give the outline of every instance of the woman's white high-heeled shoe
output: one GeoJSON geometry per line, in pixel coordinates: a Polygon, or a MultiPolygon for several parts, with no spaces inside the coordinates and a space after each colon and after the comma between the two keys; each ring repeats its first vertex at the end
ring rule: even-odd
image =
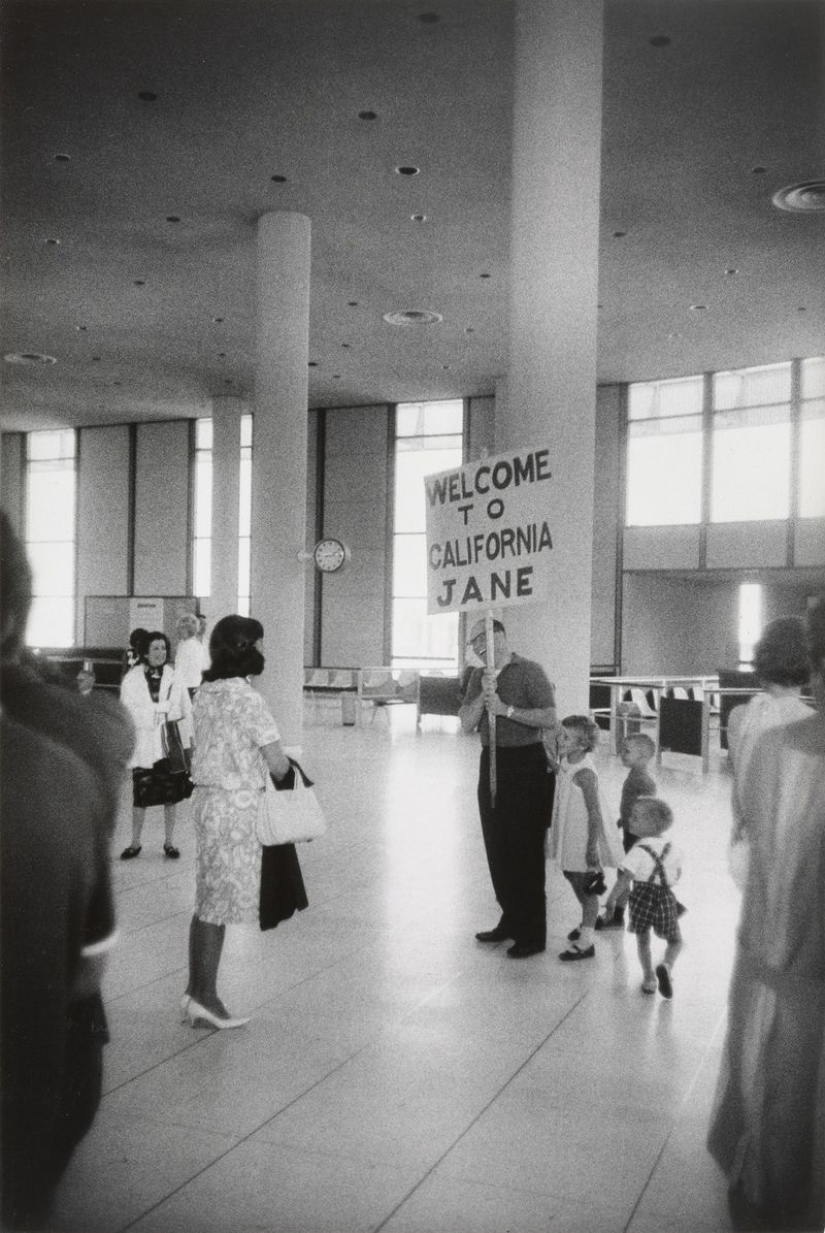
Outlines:
{"type": "Polygon", "coordinates": [[[220,1030],[239,1028],[249,1023],[249,1017],[242,1018],[228,1017],[222,1019],[190,997],[185,1012],[185,1017],[192,1027],[196,1027],[196,1022],[200,1020],[207,1024],[220,1030]]]}

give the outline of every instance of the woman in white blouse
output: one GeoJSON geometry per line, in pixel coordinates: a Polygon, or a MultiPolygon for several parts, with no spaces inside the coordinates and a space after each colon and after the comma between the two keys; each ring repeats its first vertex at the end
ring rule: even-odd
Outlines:
{"type": "Polygon", "coordinates": [[[187,774],[172,769],[163,746],[163,728],[167,721],[180,721],[179,728],[183,746],[191,746],[191,704],[188,692],[168,660],[170,648],[169,638],[162,631],[149,632],[141,646],[138,663],[126,674],[121,686],[121,700],[130,713],[136,732],[136,744],[132,759],[133,781],[132,842],[121,854],[122,861],[139,856],[146,808],[159,805],[164,806],[165,838],[163,850],[166,857],[176,859],[181,855],[173,842],[177,803],[191,794],[191,781],[187,774]]]}

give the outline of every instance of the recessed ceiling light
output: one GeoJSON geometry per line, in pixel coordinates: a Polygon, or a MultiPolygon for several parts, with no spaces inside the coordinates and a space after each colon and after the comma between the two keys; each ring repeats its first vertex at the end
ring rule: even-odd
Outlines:
{"type": "Polygon", "coordinates": [[[348,302],[348,306],[353,307],[358,306],[360,302],[352,300],[348,302]]]}
{"type": "Polygon", "coordinates": [[[703,311],[707,309],[707,305],[699,303],[690,305],[690,311],[703,311]]]}
{"type": "Polygon", "coordinates": [[[763,166],[754,166],[751,170],[751,174],[758,175],[765,174],[767,169],[763,166]]]}
{"type": "Polygon", "coordinates": [[[49,365],[57,363],[56,357],[42,353],[28,352],[22,353],[8,353],[4,355],[4,360],[9,363],[13,364],[34,366],[39,365],[49,365]]]}
{"type": "Polygon", "coordinates": [[[144,286],[145,284],[145,280],[141,279],[134,279],[133,282],[135,286],[144,286]]]}
{"type": "Polygon", "coordinates": [[[225,377],[224,382],[225,385],[229,385],[233,384],[232,379],[230,378],[226,378],[225,377]]]}
{"type": "Polygon", "coordinates": [[[153,102],[157,100],[157,94],[150,91],[140,91],[137,95],[138,99],[145,102],[153,102]]]}
{"type": "Polygon", "coordinates": [[[275,174],[270,177],[272,182],[281,184],[287,182],[287,177],[283,175],[279,174],[275,174]]]}
{"type": "Polygon", "coordinates": [[[336,380],[341,379],[341,374],[333,374],[331,378],[336,380]]]}
{"type": "Polygon", "coordinates": [[[664,47],[670,45],[671,39],[669,36],[660,35],[649,38],[650,45],[654,47],[664,47]]]}
{"type": "Polygon", "coordinates": [[[169,215],[171,216],[166,216],[166,221],[170,223],[179,223],[181,220],[180,216],[169,215]]]}
{"type": "Polygon", "coordinates": [[[58,238],[50,237],[45,240],[46,245],[51,246],[59,246],[61,242],[58,238]]]}
{"type": "Polygon", "coordinates": [[[419,174],[420,168],[410,165],[400,165],[395,168],[395,173],[402,176],[411,177],[419,174]]]}
{"type": "Polygon", "coordinates": [[[226,358],[226,353],[222,351],[218,353],[218,358],[226,358]]]}
{"type": "Polygon", "coordinates": [[[120,380],[114,380],[112,383],[114,387],[121,387],[122,383],[120,380]]]}
{"type": "Polygon", "coordinates": [[[95,356],[91,357],[91,362],[96,363],[102,362],[101,361],[101,357],[99,356],[95,356]]]}
{"type": "Polygon", "coordinates": [[[776,208],[787,212],[806,213],[825,212],[825,180],[813,180],[794,184],[782,188],[773,195],[772,202],[776,208]]]}
{"type": "Polygon", "coordinates": [[[308,367],[312,368],[316,368],[318,367],[318,363],[314,361],[309,361],[308,363],[308,367]]]}
{"type": "Polygon", "coordinates": [[[622,230],[618,230],[613,233],[614,238],[622,238],[626,236],[627,232],[622,230]]]}
{"type": "Polygon", "coordinates": [[[430,11],[422,13],[417,16],[418,21],[424,24],[434,24],[440,22],[440,14],[430,11]]]}
{"type": "Polygon", "coordinates": [[[412,221],[418,223],[423,223],[428,221],[428,216],[423,213],[415,213],[410,216],[412,221]]]}
{"type": "Polygon", "coordinates": [[[341,347],[344,349],[349,349],[351,345],[347,342],[343,342],[342,344],[341,342],[341,347]]]}
{"type": "Polygon", "coordinates": [[[67,154],[63,153],[59,153],[54,156],[54,161],[65,163],[71,161],[71,156],[67,154]]]}
{"type": "Polygon", "coordinates": [[[224,318],[220,316],[215,316],[211,319],[213,323],[222,323],[224,320],[224,318]]]}
{"type": "Polygon", "coordinates": [[[798,313],[803,313],[807,311],[807,310],[806,306],[800,306],[796,309],[798,313]]]}
{"type": "Polygon", "coordinates": [[[374,121],[379,117],[377,112],[369,110],[363,110],[358,113],[359,119],[366,121],[374,121]]]}
{"type": "Polygon", "coordinates": [[[76,328],[78,332],[87,332],[88,326],[84,324],[80,324],[76,328]]]}
{"type": "Polygon", "coordinates": [[[446,370],[445,371],[450,369],[450,365],[448,364],[443,364],[442,366],[442,370],[446,370]]]}
{"type": "Polygon", "coordinates": [[[384,314],[383,319],[388,324],[401,326],[412,325],[423,325],[439,323],[443,321],[443,315],[430,310],[401,310],[384,314]]]}
{"type": "Polygon", "coordinates": [[[465,333],[470,334],[474,333],[475,332],[474,327],[469,326],[465,328],[465,333]]]}
{"type": "Polygon", "coordinates": [[[488,272],[484,272],[479,275],[480,280],[481,279],[490,279],[492,275],[488,272]]]}
{"type": "Polygon", "coordinates": [[[738,275],[738,268],[734,267],[730,267],[725,269],[724,273],[726,277],[732,277],[738,275]]]}

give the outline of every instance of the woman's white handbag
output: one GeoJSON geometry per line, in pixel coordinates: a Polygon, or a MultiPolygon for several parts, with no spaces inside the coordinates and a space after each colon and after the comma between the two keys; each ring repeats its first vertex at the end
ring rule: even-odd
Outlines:
{"type": "Polygon", "coordinates": [[[294,786],[289,789],[276,789],[271,776],[267,774],[265,789],[257,821],[257,835],[263,846],[271,846],[306,842],[324,835],[327,830],[327,823],[310,781],[298,763],[290,759],[294,772],[294,786]]]}

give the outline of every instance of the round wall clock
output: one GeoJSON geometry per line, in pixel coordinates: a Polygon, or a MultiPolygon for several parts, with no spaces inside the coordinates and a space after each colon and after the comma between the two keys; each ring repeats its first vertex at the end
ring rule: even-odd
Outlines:
{"type": "Polygon", "coordinates": [[[339,539],[327,537],[317,543],[313,551],[313,558],[316,566],[322,573],[334,573],[339,571],[350,558],[350,551],[339,539]]]}

